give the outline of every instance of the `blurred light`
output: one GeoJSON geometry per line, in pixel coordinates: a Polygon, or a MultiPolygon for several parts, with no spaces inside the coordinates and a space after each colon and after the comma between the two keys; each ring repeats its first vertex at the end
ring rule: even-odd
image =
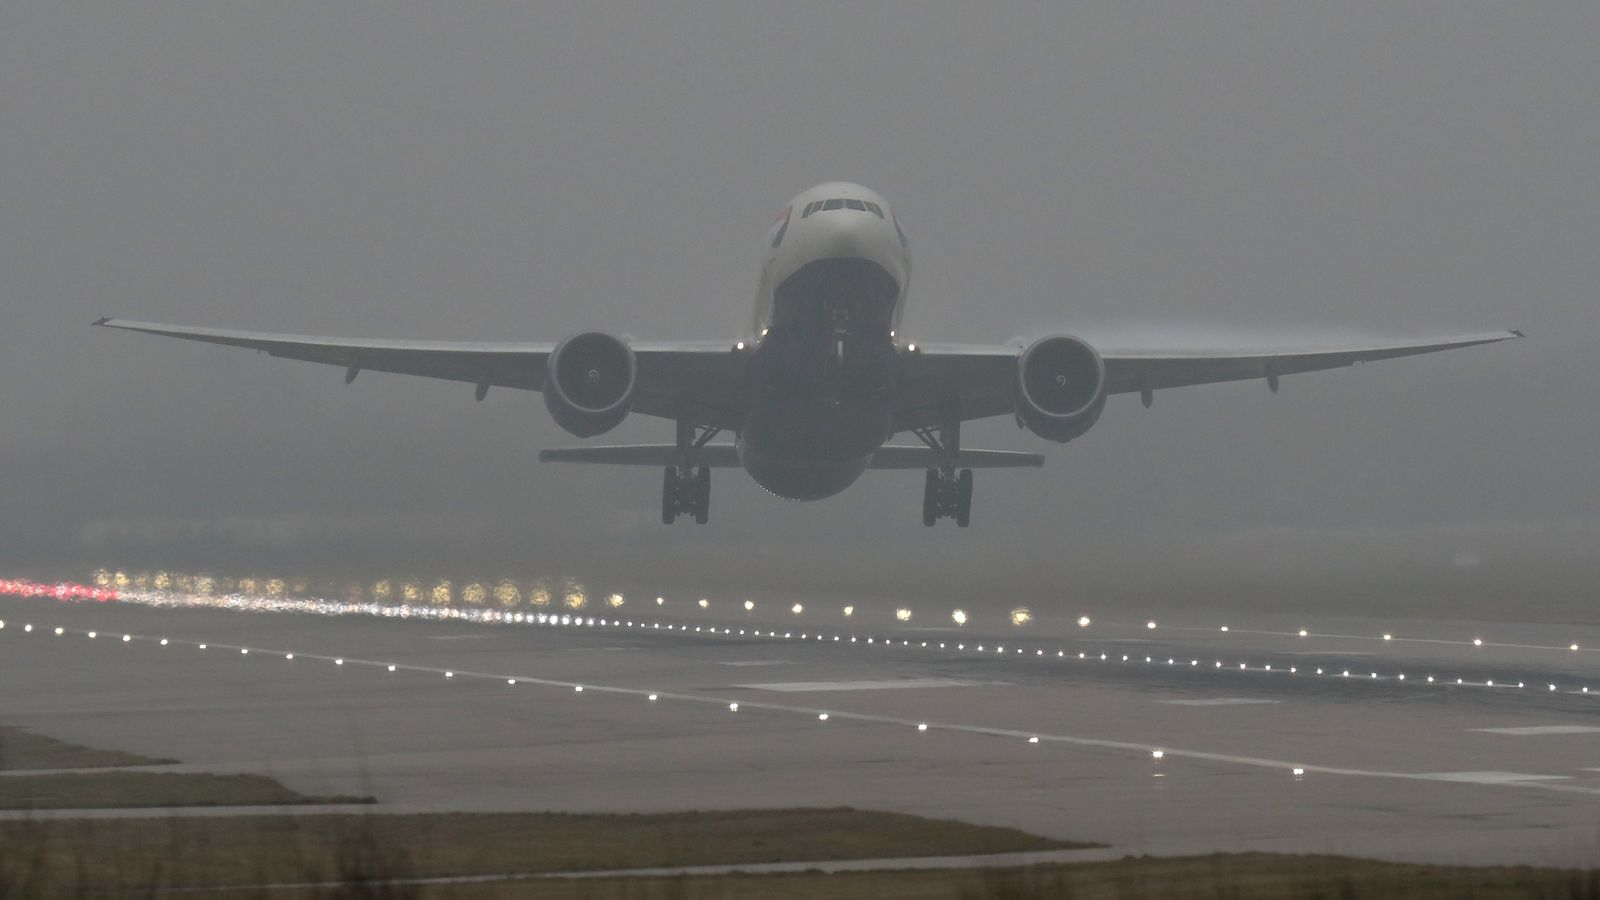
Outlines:
{"type": "Polygon", "coordinates": [[[908,608],[902,607],[896,609],[895,616],[898,621],[903,622],[911,621],[913,615],[912,610],[908,608]]]}
{"type": "Polygon", "coordinates": [[[441,580],[430,589],[430,601],[437,606],[447,606],[452,602],[453,586],[449,580],[441,580]]]}
{"type": "Polygon", "coordinates": [[[1026,625],[1032,621],[1033,615],[1029,609],[1025,607],[1020,607],[1013,609],[1010,613],[1010,620],[1013,625],[1018,627],[1026,625]]]}
{"type": "Polygon", "coordinates": [[[818,714],[819,721],[827,721],[829,718],[829,714],[825,712],[818,714]]]}
{"type": "Polygon", "coordinates": [[[292,661],[295,657],[294,653],[290,652],[285,654],[285,659],[292,661]]]}
{"type": "Polygon", "coordinates": [[[453,671],[448,670],[444,672],[444,677],[449,678],[455,677],[453,671]]]}
{"type": "Polygon", "coordinates": [[[796,615],[802,614],[804,610],[803,604],[796,602],[791,608],[791,612],[796,615]]]}
{"type": "Polygon", "coordinates": [[[606,604],[613,609],[621,607],[625,602],[624,596],[620,593],[613,593],[607,597],[606,604]]]}
{"type": "Polygon", "coordinates": [[[1036,736],[1031,736],[1027,741],[1031,744],[1038,744],[1040,739],[1036,736]]]}
{"type": "Polygon", "coordinates": [[[335,666],[344,666],[344,658],[335,658],[335,666]]]}
{"type": "Polygon", "coordinates": [[[660,606],[664,604],[664,597],[659,596],[655,598],[656,605],[660,606]]]}
{"type": "Polygon", "coordinates": [[[481,606],[488,597],[488,590],[480,583],[470,583],[462,589],[461,598],[465,603],[474,606],[481,606]]]}
{"type": "Polygon", "coordinates": [[[1580,648],[1578,643],[1571,644],[1569,649],[1572,651],[1578,651],[1580,648]]]}
{"type": "Polygon", "coordinates": [[[853,605],[846,605],[842,611],[844,616],[847,617],[853,616],[855,609],[853,605]]]}
{"type": "MultiPolygon", "coordinates": [[[[59,626],[54,629],[54,633],[56,636],[60,636],[64,634],[64,628],[59,626]]],[[[3,627],[3,622],[0,622],[0,627],[3,627]]]]}
{"type": "Polygon", "coordinates": [[[700,598],[697,602],[698,607],[702,609],[707,609],[709,606],[709,600],[706,598],[700,598]]]}
{"type": "Polygon", "coordinates": [[[167,646],[169,642],[167,638],[163,638],[158,642],[162,646],[167,646]]]}
{"type": "Polygon", "coordinates": [[[1079,627],[1089,627],[1091,623],[1090,616],[1084,615],[1078,618],[1077,623],[1079,627]]]}
{"type": "Polygon", "coordinates": [[[648,700],[651,702],[656,702],[658,699],[658,695],[654,693],[648,694],[648,700]]]}
{"type": "Polygon", "coordinates": [[[917,730],[920,732],[926,732],[928,727],[925,723],[919,723],[917,726],[917,730]]]}
{"type": "Polygon", "coordinates": [[[1473,645],[1476,647],[1481,647],[1484,641],[1480,638],[1473,638],[1473,645]]]}
{"type": "Polygon", "coordinates": [[[392,673],[396,671],[397,669],[396,665],[392,664],[387,666],[387,671],[392,673]]]}
{"type": "Polygon", "coordinates": [[[517,681],[513,678],[507,678],[507,685],[515,685],[517,681]]]}
{"type": "Polygon", "coordinates": [[[748,612],[753,610],[755,606],[753,601],[748,599],[743,602],[743,608],[748,612]]]}
{"type": "Polygon", "coordinates": [[[1305,773],[1305,769],[1302,767],[1295,767],[1292,769],[1292,773],[1296,778],[1302,777],[1305,773]]]}
{"type": "MultiPolygon", "coordinates": [[[[96,638],[98,632],[93,631],[89,631],[87,636],[91,639],[96,638]]],[[[204,645],[202,645],[203,650],[204,645]]]]}
{"type": "Polygon", "coordinates": [[[416,604],[421,602],[423,598],[423,588],[420,582],[409,580],[402,583],[400,589],[402,599],[409,604],[416,604]]]}
{"type": "Polygon", "coordinates": [[[1153,759],[1160,760],[1164,758],[1164,750],[1160,749],[1154,749],[1151,754],[1153,759]]]}
{"type": "MultiPolygon", "coordinates": [[[[248,655],[248,648],[240,648],[240,655],[248,655]]],[[[124,639],[127,640],[126,636],[124,639]]]]}
{"type": "Polygon", "coordinates": [[[570,588],[565,595],[564,602],[567,607],[574,610],[579,610],[584,608],[587,603],[587,598],[584,592],[578,588],[570,588]]]}
{"type": "Polygon", "coordinates": [[[33,625],[30,623],[24,625],[24,632],[29,633],[33,632],[33,625]]]}
{"type": "Polygon", "coordinates": [[[1230,627],[1226,625],[1222,625],[1219,630],[1222,632],[1228,632],[1230,627]]]}
{"type": "Polygon", "coordinates": [[[1388,633],[1384,633],[1382,637],[1383,641],[1392,641],[1392,634],[1388,633]]]}
{"type": "Polygon", "coordinates": [[[1157,623],[1153,620],[1146,622],[1147,629],[1153,630],[1157,628],[1157,623]]]}
{"type": "Polygon", "coordinates": [[[369,590],[369,594],[372,599],[377,602],[386,602],[390,600],[393,594],[393,588],[390,582],[386,579],[376,581],[372,584],[369,590]]]}
{"type": "Polygon", "coordinates": [[[954,609],[951,615],[952,621],[959,626],[965,625],[968,620],[968,615],[963,609],[954,609]]]}
{"type": "Polygon", "coordinates": [[[577,693],[581,693],[584,691],[584,687],[581,685],[576,685],[573,690],[577,693]]]}
{"type": "Polygon", "coordinates": [[[737,712],[739,708],[739,704],[736,702],[731,702],[728,706],[729,710],[733,712],[737,712]]]}

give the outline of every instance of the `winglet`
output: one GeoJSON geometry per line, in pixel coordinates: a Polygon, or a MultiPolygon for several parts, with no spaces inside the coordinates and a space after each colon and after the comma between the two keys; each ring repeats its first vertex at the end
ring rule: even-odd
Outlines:
{"type": "Polygon", "coordinates": [[[108,317],[103,317],[103,316],[96,319],[92,324],[92,326],[103,326],[107,324],[112,320],[108,317]]]}
{"type": "Polygon", "coordinates": [[[1518,338],[1524,338],[1525,336],[1524,332],[1519,329],[1510,329],[1511,334],[1518,338]]]}

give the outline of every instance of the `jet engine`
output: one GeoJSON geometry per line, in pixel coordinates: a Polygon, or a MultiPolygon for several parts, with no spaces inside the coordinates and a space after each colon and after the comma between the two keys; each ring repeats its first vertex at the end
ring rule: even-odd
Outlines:
{"type": "Polygon", "coordinates": [[[564,429],[575,436],[586,438],[606,432],[618,425],[630,411],[636,380],[637,369],[635,355],[627,344],[618,338],[602,332],[584,332],[567,338],[558,344],[548,358],[548,369],[543,388],[545,405],[554,419],[564,429]]]}
{"type": "Polygon", "coordinates": [[[1097,420],[1104,409],[1106,395],[1106,370],[1101,356],[1086,342],[1070,336],[1050,336],[1035,341],[1021,355],[1018,365],[1017,416],[1019,423],[1042,438],[1063,443],[1083,435],[1097,420]]]}

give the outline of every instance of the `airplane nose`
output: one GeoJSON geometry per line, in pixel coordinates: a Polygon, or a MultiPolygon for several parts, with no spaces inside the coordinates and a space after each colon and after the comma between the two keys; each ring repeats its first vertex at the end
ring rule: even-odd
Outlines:
{"type": "Polygon", "coordinates": [[[881,243],[874,227],[877,221],[867,216],[845,215],[828,224],[829,230],[824,246],[824,254],[829,257],[852,258],[873,258],[878,255],[875,251],[881,243]]]}

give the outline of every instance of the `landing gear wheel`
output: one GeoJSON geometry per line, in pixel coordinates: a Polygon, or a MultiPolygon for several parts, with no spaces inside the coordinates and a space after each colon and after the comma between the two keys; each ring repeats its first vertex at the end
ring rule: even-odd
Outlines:
{"type": "Polygon", "coordinates": [[[675,467],[665,467],[662,496],[662,524],[672,525],[678,513],[677,500],[679,478],[675,467]]]}
{"type": "Polygon", "coordinates": [[[710,486],[710,480],[711,471],[709,467],[701,467],[692,478],[694,498],[694,508],[693,512],[696,523],[702,525],[707,524],[709,516],[710,486]]]}
{"type": "Polygon", "coordinates": [[[923,525],[931,527],[941,518],[954,518],[959,527],[967,527],[970,521],[970,513],[973,488],[973,470],[965,469],[947,476],[939,469],[931,468],[926,470],[923,507],[923,525]]]}

